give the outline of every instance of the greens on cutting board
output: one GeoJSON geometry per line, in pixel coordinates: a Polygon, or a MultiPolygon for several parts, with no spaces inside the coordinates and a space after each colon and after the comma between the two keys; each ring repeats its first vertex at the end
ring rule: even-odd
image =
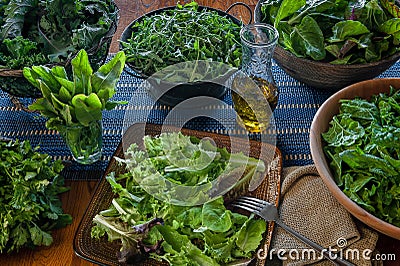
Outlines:
{"type": "MultiPolygon", "coordinates": [[[[235,159],[240,158],[246,164],[245,156],[238,154],[230,154],[222,149],[217,149],[221,154],[222,158],[217,158],[207,167],[203,168],[204,156],[208,156],[209,149],[199,147],[199,140],[193,137],[185,136],[180,133],[164,133],[156,137],[145,136],[144,141],[145,147],[149,157],[138,151],[136,145],[132,144],[132,150],[126,154],[127,159],[118,159],[118,161],[125,163],[128,171],[117,177],[113,172],[106,177],[116,195],[109,209],[102,211],[93,218],[92,237],[99,238],[107,235],[109,241],[120,240],[122,245],[118,258],[120,262],[132,264],[140,260],[150,258],[167,262],[171,265],[220,265],[238,260],[251,258],[263,239],[263,234],[267,228],[264,220],[254,219],[253,214],[249,217],[228,210],[224,205],[224,199],[219,196],[201,205],[183,206],[174,205],[164,200],[160,200],[146,192],[136,181],[135,175],[140,174],[144,176],[148,175],[149,163],[153,163],[154,167],[168,179],[174,182],[191,186],[213,179],[227,166],[226,160],[223,156],[233,156],[234,163],[240,163],[235,159]],[[186,156],[192,154],[186,159],[176,160],[182,156],[182,150],[186,156]],[[198,146],[197,151],[193,152],[194,147],[198,146]],[[166,159],[172,155],[171,161],[166,159]],[[195,170],[198,165],[200,170],[195,170]]],[[[248,166],[251,170],[255,165],[250,163],[248,166]]]]}
{"type": "Polygon", "coordinates": [[[16,141],[0,141],[0,231],[0,253],[16,251],[23,247],[48,246],[52,243],[53,239],[51,235],[51,230],[63,227],[71,223],[73,218],[69,215],[63,213],[60,199],[57,195],[69,189],[63,186],[64,181],[60,173],[63,168],[61,161],[52,161],[50,156],[39,153],[33,149],[28,141],[16,141]]]}
{"type": "Polygon", "coordinates": [[[221,16],[215,11],[205,9],[200,9],[197,3],[193,1],[184,5],[177,4],[176,8],[163,11],[150,16],[144,16],[132,26],[132,35],[125,41],[121,41],[121,45],[127,56],[127,62],[131,64],[137,70],[141,73],[149,76],[162,69],[170,65],[182,62],[201,60],[210,60],[227,64],[231,66],[238,67],[241,59],[240,28],[233,20],[225,16],[221,16]]]}
{"type": "Polygon", "coordinates": [[[336,64],[358,64],[378,61],[400,51],[400,14],[394,0],[358,0],[354,1],[344,0],[317,0],[313,1],[303,0],[294,1],[290,0],[267,0],[262,3],[261,10],[262,16],[261,21],[272,24],[277,28],[280,34],[279,45],[297,56],[336,64]]]}
{"type": "Polygon", "coordinates": [[[370,101],[363,99],[341,100],[340,113],[332,118],[328,132],[322,134],[323,139],[327,142],[324,149],[330,161],[330,165],[335,177],[335,181],[347,196],[370,213],[383,220],[396,226],[400,226],[400,90],[391,89],[390,94],[381,94],[373,96],[370,101]]]}

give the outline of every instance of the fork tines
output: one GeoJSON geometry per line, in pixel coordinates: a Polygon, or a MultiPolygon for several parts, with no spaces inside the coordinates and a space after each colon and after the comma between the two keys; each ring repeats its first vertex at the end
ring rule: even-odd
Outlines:
{"type": "Polygon", "coordinates": [[[259,215],[263,208],[267,206],[269,203],[259,199],[250,197],[242,196],[244,197],[240,197],[237,199],[235,201],[232,205],[233,206],[252,212],[258,215],[259,215]]]}

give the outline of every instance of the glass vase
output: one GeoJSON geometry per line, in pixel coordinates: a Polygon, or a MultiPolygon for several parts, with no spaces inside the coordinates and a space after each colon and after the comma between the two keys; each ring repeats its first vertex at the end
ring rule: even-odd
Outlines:
{"type": "Polygon", "coordinates": [[[279,94],[272,72],[272,59],[275,47],[277,43],[279,35],[277,30],[271,25],[260,23],[245,25],[240,32],[242,47],[242,60],[241,71],[233,78],[232,87],[232,97],[234,108],[238,116],[238,123],[252,133],[262,132],[268,127],[272,113],[277,105],[279,94]]]}
{"type": "Polygon", "coordinates": [[[81,164],[91,164],[97,161],[101,158],[102,148],[102,125],[101,121],[93,121],[87,126],[79,125],[69,126],[65,126],[60,133],[63,139],[70,150],[75,161],[81,164]]]}

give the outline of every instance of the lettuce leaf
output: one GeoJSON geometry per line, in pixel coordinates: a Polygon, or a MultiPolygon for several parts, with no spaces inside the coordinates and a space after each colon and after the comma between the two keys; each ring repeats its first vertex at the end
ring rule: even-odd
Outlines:
{"type": "MultiPolygon", "coordinates": [[[[172,265],[218,265],[243,260],[250,260],[261,242],[266,228],[265,220],[255,220],[253,214],[249,217],[233,212],[225,207],[223,196],[211,197],[206,194],[208,200],[203,204],[180,206],[158,197],[161,192],[165,194],[172,192],[164,191],[166,178],[188,184],[192,182],[192,175],[198,182],[206,178],[197,176],[200,173],[213,178],[217,178],[212,171],[203,165],[204,161],[218,168],[217,173],[229,165],[235,165],[246,164],[249,160],[240,154],[230,154],[225,150],[209,147],[210,143],[201,143],[198,139],[177,133],[164,133],[156,137],[147,136],[144,140],[147,152],[140,150],[134,144],[126,153],[126,159],[117,158],[120,163],[126,163],[127,172],[117,177],[112,173],[106,178],[116,195],[109,208],[100,212],[93,221],[92,237],[99,238],[106,235],[110,241],[121,240],[122,244],[120,261],[138,261],[149,257],[161,261],[168,262],[172,265]],[[163,220],[163,224],[159,224],[142,234],[132,233],[132,229],[145,224],[155,219],[163,220]],[[140,180],[153,184],[145,188],[137,181],[138,176],[146,177],[140,180]],[[169,175],[162,179],[154,171],[154,166],[162,173],[169,175]],[[232,157],[234,162],[227,164],[224,159],[232,157]],[[174,169],[171,174],[163,169],[174,169]],[[208,159],[213,158],[215,162],[208,159]]],[[[172,191],[176,193],[183,193],[182,200],[193,201],[193,195],[190,195],[190,186],[186,186],[180,191],[172,191]]],[[[252,160],[248,167],[255,169],[260,166],[252,160]]]]}

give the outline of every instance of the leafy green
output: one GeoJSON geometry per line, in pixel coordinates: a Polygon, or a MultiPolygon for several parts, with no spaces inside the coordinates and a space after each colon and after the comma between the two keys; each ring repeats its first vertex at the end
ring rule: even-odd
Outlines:
{"type": "Polygon", "coordinates": [[[34,86],[41,90],[43,97],[28,107],[32,110],[40,111],[42,115],[49,118],[46,124],[47,128],[63,131],[66,126],[88,126],[93,122],[98,121],[102,119],[102,110],[111,109],[117,104],[122,103],[110,101],[110,99],[116,92],[115,86],[122,72],[125,61],[125,56],[123,52],[117,53],[114,58],[102,66],[94,74],[85,50],[81,50],[71,61],[72,67],[72,80],[68,77],[67,72],[64,67],[56,66],[51,69],[45,66],[24,67],[24,77],[34,86]]]}
{"type": "Polygon", "coordinates": [[[45,63],[51,63],[64,62],[73,54],[82,49],[88,50],[100,42],[101,38],[109,31],[113,23],[117,20],[118,10],[115,6],[113,0],[79,0],[75,1],[65,0],[10,0],[0,2],[0,14],[4,13],[0,21],[0,67],[4,67],[14,69],[21,69],[25,66],[39,65],[45,63]],[[7,45],[6,40],[13,43],[13,46],[7,45]],[[14,62],[9,62],[8,58],[14,58],[14,62]],[[15,57],[15,53],[18,53],[18,60],[15,57]],[[13,49],[18,46],[17,52],[13,49]]]}
{"type": "Polygon", "coordinates": [[[321,135],[326,142],[324,149],[327,156],[331,161],[330,166],[335,175],[336,182],[346,195],[362,207],[376,216],[396,226],[400,226],[400,124],[399,120],[400,114],[400,91],[391,88],[390,93],[375,95],[369,101],[362,99],[342,100],[339,113],[331,120],[329,130],[321,135]]]}
{"type": "Polygon", "coordinates": [[[154,196],[171,202],[180,205],[194,205],[205,202],[231,189],[239,183],[249,182],[253,176],[259,176],[263,174],[265,170],[265,166],[262,161],[254,158],[250,158],[240,153],[229,154],[226,149],[217,148],[208,141],[200,141],[197,139],[186,136],[181,133],[167,133],[159,135],[156,139],[149,136],[144,136],[144,144],[146,148],[146,152],[139,149],[137,145],[131,145],[127,151],[128,157],[125,161],[134,178],[146,191],[154,196]]]}
{"type": "Polygon", "coordinates": [[[37,48],[37,43],[34,42],[27,39],[25,39],[21,36],[18,36],[13,39],[5,39],[3,42],[4,45],[9,52],[9,55],[4,55],[0,53],[0,62],[7,62],[5,67],[12,69],[17,69],[21,66],[24,65],[43,64],[47,62],[46,58],[37,48]]]}
{"type": "Polygon", "coordinates": [[[397,12],[394,12],[395,2],[388,0],[384,1],[374,0],[359,1],[345,0],[319,0],[311,1],[271,0],[262,2],[261,9],[261,22],[272,24],[277,28],[280,34],[279,45],[299,57],[303,57],[318,61],[329,62],[333,64],[352,64],[378,61],[392,55],[400,50],[400,19],[397,12]]]}
{"type": "MultiPolygon", "coordinates": [[[[112,201],[111,207],[98,213],[93,220],[92,237],[97,238],[107,236],[109,241],[120,240],[122,244],[119,256],[119,261],[133,264],[143,259],[150,258],[167,262],[171,265],[220,265],[244,259],[250,259],[260,244],[267,225],[264,220],[255,220],[253,215],[249,217],[225,209],[223,196],[218,196],[203,204],[186,206],[179,206],[148,193],[136,180],[135,174],[149,175],[147,171],[149,160],[143,160],[144,153],[140,153],[134,148],[126,153],[126,159],[118,159],[118,161],[126,163],[127,172],[117,177],[112,173],[106,177],[116,196],[112,201]],[[132,161],[138,161],[138,167],[132,172],[132,161]],[[157,221],[152,228],[147,225],[153,221],[157,221]],[[138,226],[147,230],[137,230],[138,226]]],[[[182,140],[200,143],[194,137],[185,137],[180,133],[163,133],[162,137],[146,137],[145,141],[148,154],[152,158],[158,157],[153,163],[166,169],[170,166],[181,168],[188,163],[184,156],[192,153],[195,146],[183,145],[182,140]],[[159,157],[168,157],[169,149],[178,154],[174,156],[181,159],[167,162],[159,157]],[[180,142],[175,141],[180,137],[180,142]]],[[[174,172],[174,175],[166,177],[181,183],[187,178],[184,173],[180,174],[174,172]]],[[[185,170],[195,175],[198,170],[195,165],[189,163],[185,170]]],[[[212,154],[216,149],[208,148],[212,154]]],[[[196,178],[200,183],[202,179],[196,178]]],[[[230,157],[236,157],[233,153],[230,157]]],[[[215,168],[215,164],[209,162],[215,168]]],[[[217,172],[221,172],[218,167],[217,172]]]]}
{"type": "Polygon", "coordinates": [[[132,35],[124,42],[120,42],[127,56],[127,62],[131,63],[140,73],[150,76],[168,66],[183,62],[201,60],[206,60],[224,63],[236,67],[240,65],[241,56],[240,31],[240,25],[235,24],[231,19],[220,15],[215,11],[204,9],[200,10],[197,3],[193,1],[183,6],[179,4],[175,9],[166,10],[157,14],[150,16],[145,16],[143,19],[132,26],[132,35]]]}
{"type": "Polygon", "coordinates": [[[63,136],[64,140],[69,147],[75,159],[82,163],[90,163],[93,154],[98,154],[101,149],[102,139],[102,128],[101,123],[103,110],[111,110],[118,104],[126,102],[120,101],[111,101],[110,99],[116,92],[115,86],[121,74],[125,61],[125,56],[122,51],[116,54],[114,58],[102,66],[94,74],[85,50],[81,50],[71,61],[72,69],[72,78],[68,77],[66,69],[60,66],[56,66],[50,69],[46,66],[32,66],[31,68],[25,67],[23,71],[24,76],[30,83],[41,91],[42,97],[28,107],[29,109],[38,111],[44,116],[48,118],[46,125],[47,128],[57,130],[63,136]]]}
{"type": "Polygon", "coordinates": [[[28,141],[17,141],[11,142],[0,141],[0,222],[1,226],[0,243],[0,253],[16,251],[23,247],[31,247],[44,245],[49,246],[52,242],[51,230],[63,227],[71,223],[73,218],[69,215],[63,213],[60,200],[57,195],[68,190],[63,184],[64,181],[60,173],[63,168],[61,161],[56,161],[52,162],[50,157],[45,154],[40,154],[33,149],[28,141]]]}
{"type": "Polygon", "coordinates": [[[0,0],[0,26],[4,24],[4,20],[5,14],[4,16],[5,9],[6,9],[9,2],[9,0],[0,0]]]}

